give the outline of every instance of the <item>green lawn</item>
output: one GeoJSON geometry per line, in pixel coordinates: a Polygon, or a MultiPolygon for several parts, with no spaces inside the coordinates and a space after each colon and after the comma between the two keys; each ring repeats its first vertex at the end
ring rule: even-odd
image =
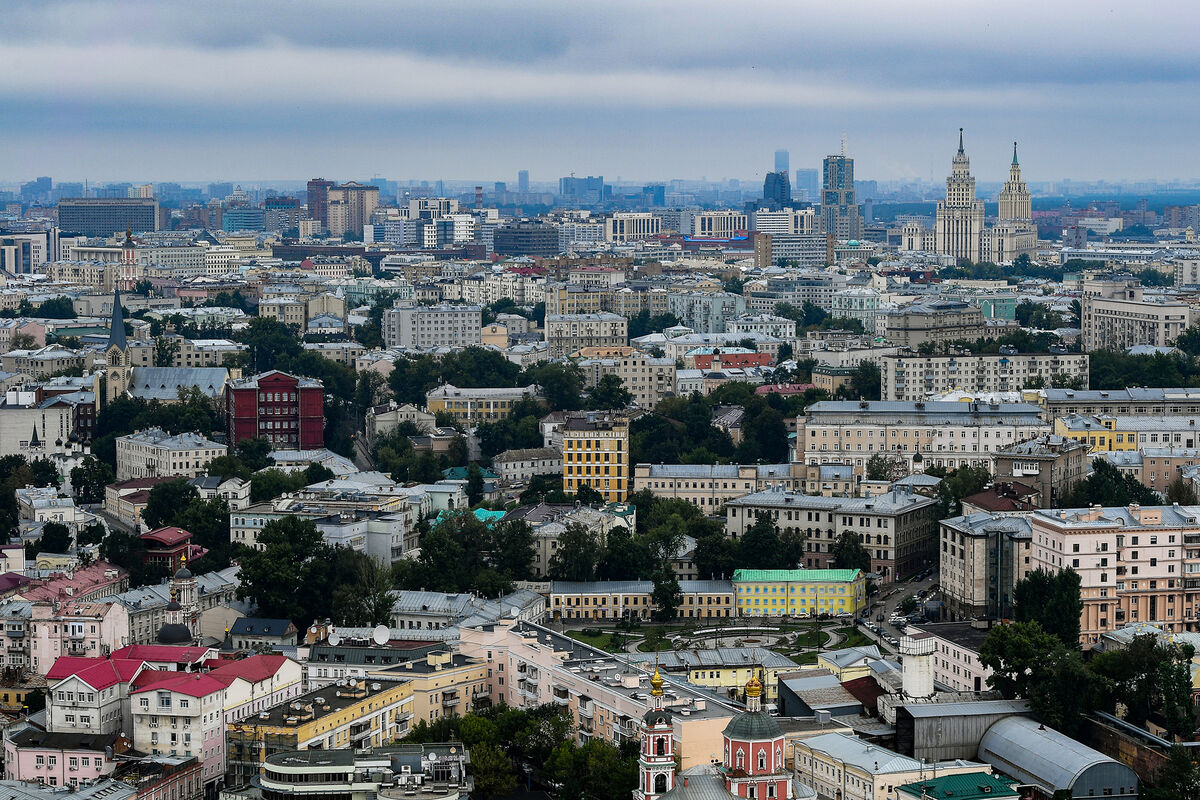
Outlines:
{"type": "Polygon", "coordinates": [[[869,646],[875,643],[868,637],[856,626],[848,626],[836,629],[835,632],[846,637],[842,644],[837,647],[840,648],[869,646]]]}
{"type": "Polygon", "coordinates": [[[830,640],[829,634],[824,631],[816,631],[808,630],[798,634],[794,639],[795,647],[824,647],[830,640]]]}

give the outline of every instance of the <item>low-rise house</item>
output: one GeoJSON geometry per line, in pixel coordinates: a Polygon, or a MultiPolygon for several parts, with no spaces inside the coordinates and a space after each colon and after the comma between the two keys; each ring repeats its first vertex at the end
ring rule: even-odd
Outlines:
{"type": "Polygon", "coordinates": [[[563,463],[561,448],[549,447],[518,449],[505,451],[493,457],[493,468],[502,482],[509,483],[525,482],[536,475],[561,474],[563,463]]]}
{"type": "Polygon", "coordinates": [[[263,648],[278,649],[286,647],[294,647],[297,643],[298,633],[296,627],[290,620],[243,617],[236,621],[230,630],[228,639],[234,648],[245,650],[263,648]]]}

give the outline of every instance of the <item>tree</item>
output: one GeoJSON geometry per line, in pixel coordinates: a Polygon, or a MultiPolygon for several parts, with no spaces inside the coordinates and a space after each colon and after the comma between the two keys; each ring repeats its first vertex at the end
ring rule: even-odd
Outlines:
{"type": "Polygon", "coordinates": [[[654,618],[660,621],[668,621],[674,619],[682,602],[682,591],[676,575],[669,563],[663,562],[656,567],[652,578],[653,584],[652,601],[655,605],[654,618]]]}
{"type": "Polygon", "coordinates": [[[346,551],[338,555],[353,562],[354,580],[337,586],[334,590],[333,599],[334,619],[336,624],[349,627],[372,627],[390,622],[393,600],[391,592],[393,588],[391,570],[369,555],[352,551],[346,551]]]}
{"type": "Polygon", "coordinates": [[[1032,685],[1048,678],[1047,655],[1063,647],[1057,638],[1043,630],[1038,622],[1015,622],[992,627],[979,651],[980,663],[992,671],[987,682],[990,687],[1002,693],[1007,698],[1030,697],[1032,685]]]}
{"type": "MultiPolygon", "coordinates": [[[[517,784],[516,774],[510,759],[491,742],[481,742],[470,745],[471,769],[474,780],[474,794],[484,800],[509,796],[515,791],[517,784]]],[[[468,721],[464,719],[463,727],[468,721]]]]}
{"type": "Polygon", "coordinates": [[[557,549],[550,559],[549,566],[549,575],[553,580],[572,581],[588,581],[595,580],[597,566],[603,553],[598,535],[594,531],[579,523],[569,523],[559,536],[557,549]]]}
{"type": "Polygon", "coordinates": [[[298,357],[302,352],[301,344],[292,329],[279,320],[269,317],[256,316],[251,319],[248,327],[236,335],[237,341],[249,345],[250,367],[256,372],[263,372],[277,368],[279,360],[283,357],[298,357]]]}
{"type": "Polygon", "coordinates": [[[233,553],[230,537],[229,507],[225,499],[218,497],[204,499],[197,496],[188,503],[186,507],[177,510],[171,519],[170,524],[188,531],[192,534],[192,542],[210,551],[202,559],[192,564],[192,571],[198,574],[202,572],[226,568],[230,565],[233,553]]]}
{"type": "Polygon", "coordinates": [[[32,482],[35,487],[58,487],[61,482],[61,477],[55,464],[47,458],[39,458],[34,460],[29,464],[32,475],[32,482]]]}
{"type": "Polygon", "coordinates": [[[37,348],[37,341],[31,334],[23,332],[18,332],[13,335],[10,344],[11,350],[30,350],[37,348]]]}
{"type": "Polygon", "coordinates": [[[1079,574],[1070,568],[1055,572],[1039,568],[1029,573],[1027,577],[1014,585],[1013,594],[1014,616],[1019,622],[1037,622],[1044,631],[1056,637],[1068,649],[1077,650],[1080,646],[1080,623],[1083,606],[1080,592],[1081,580],[1079,574]]]}
{"type": "Polygon", "coordinates": [[[623,409],[629,406],[633,399],[633,395],[625,387],[621,378],[614,374],[606,374],[599,379],[594,387],[589,391],[587,404],[589,408],[606,410],[623,409]]]}
{"type": "Polygon", "coordinates": [[[82,504],[94,504],[104,502],[105,492],[105,487],[114,481],[115,476],[113,470],[109,465],[96,459],[92,456],[86,456],[79,465],[71,470],[70,479],[73,492],[76,499],[82,504]]]}
{"type": "Polygon", "coordinates": [[[1149,786],[1142,785],[1139,795],[1143,800],[1200,800],[1200,771],[1192,758],[1192,749],[1174,743],[1168,751],[1166,762],[1160,767],[1153,783],[1149,786]]]}
{"type": "Polygon", "coordinates": [[[1094,504],[1113,506],[1127,506],[1131,504],[1152,505],[1159,503],[1159,494],[1140,483],[1133,475],[1123,473],[1109,461],[1102,459],[1097,459],[1092,462],[1092,473],[1084,480],[1076,484],[1075,488],[1064,497],[1064,507],[1089,507],[1094,504]]]}
{"type": "Polygon", "coordinates": [[[534,384],[540,387],[546,403],[551,411],[568,410],[578,410],[583,406],[581,394],[583,378],[580,368],[576,364],[547,361],[530,367],[523,371],[518,378],[519,384],[523,386],[534,384]]]}
{"type": "Polygon", "coordinates": [[[251,470],[235,455],[224,455],[210,461],[206,468],[206,473],[210,476],[214,476],[226,480],[236,477],[246,481],[251,477],[251,470]]]}
{"type": "Polygon", "coordinates": [[[855,368],[846,384],[838,388],[838,395],[847,399],[880,400],[881,396],[881,382],[882,378],[879,366],[872,361],[864,361],[855,368]]]}
{"type": "Polygon", "coordinates": [[[41,552],[64,554],[71,552],[72,536],[67,526],[61,523],[51,521],[44,523],[40,540],[38,544],[41,552]]]}
{"type": "Polygon", "coordinates": [[[647,576],[650,559],[643,537],[635,536],[634,532],[624,527],[615,527],[607,533],[603,553],[597,566],[596,573],[597,580],[639,580],[647,576]]]}
{"type": "Polygon", "coordinates": [[[183,479],[157,483],[151,488],[145,509],[142,514],[142,519],[151,530],[169,525],[177,512],[186,507],[195,499],[199,497],[198,490],[183,479]]]}
{"type": "Polygon", "coordinates": [[[697,577],[703,579],[729,579],[738,565],[739,546],[737,541],[730,538],[721,532],[697,540],[695,561],[697,569],[697,577]]]}
{"type": "Polygon", "coordinates": [[[834,566],[840,569],[858,569],[865,573],[871,573],[871,554],[855,533],[845,532],[833,543],[831,550],[834,566]]]}
{"type": "Polygon", "coordinates": [[[482,500],[484,491],[484,479],[482,471],[477,463],[472,463],[468,466],[466,491],[469,505],[473,506],[477,505],[482,500]]]}
{"type": "Polygon", "coordinates": [[[1169,503],[1183,505],[1195,505],[1199,502],[1195,491],[1190,483],[1185,481],[1182,477],[1178,477],[1172,483],[1168,485],[1166,496],[1166,502],[1169,503]]]}
{"type": "Polygon", "coordinates": [[[160,336],[155,339],[154,348],[154,362],[157,367],[167,367],[174,366],[174,361],[180,350],[180,342],[176,339],[163,336],[160,336]]]}
{"type": "Polygon", "coordinates": [[[107,531],[103,523],[98,521],[94,521],[83,527],[76,537],[77,545],[81,547],[100,544],[106,536],[107,531]]]}
{"type": "Polygon", "coordinates": [[[770,514],[762,513],[757,516],[753,525],[749,527],[741,537],[739,548],[739,567],[751,569],[772,569],[784,567],[781,556],[781,541],[770,514]]]}
{"type": "Polygon", "coordinates": [[[308,483],[305,472],[289,472],[276,468],[262,470],[253,474],[250,478],[250,498],[252,503],[259,503],[279,497],[286,493],[296,492],[305,487],[308,483]]]}
{"type": "Polygon", "coordinates": [[[883,453],[877,453],[869,458],[866,465],[866,476],[869,481],[894,481],[905,475],[906,471],[904,463],[900,458],[883,453]]]}
{"type": "Polygon", "coordinates": [[[263,617],[291,619],[305,628],[328,603],[327,595],[322,597],[329,587],[328,577],[332,565],[330,551],[313,521],[293,516],[287,516],[267,523],[259,532],[257,539],[260,549],[246,549],[242,550],[239,577],[241,581],[237,591],[238,598],[252,600],[263,617]]]}
{"type": "Polygon", "coordinates": [[[265,438],[259,437],[252,439],[244,439],[238,442],[235,449],[238,457],[249,471],[256,472],[269,466],[275,462],[269,457],[273,449],[271,443],[265,438]]]}

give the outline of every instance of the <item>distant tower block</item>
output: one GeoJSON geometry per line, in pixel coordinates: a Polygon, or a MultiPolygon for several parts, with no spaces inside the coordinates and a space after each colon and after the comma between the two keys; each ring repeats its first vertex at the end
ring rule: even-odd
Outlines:
{"type": "Polygon", "coordinates": [[[920,634],[916,636],[904,636],[900,643],[900,651],[903,656],[902,685],[904,694],[910,698],[926,698],[934,695],[933,665],[932,658],[935,651],[935,644],[933,638],[927,634],[920,634]]]}

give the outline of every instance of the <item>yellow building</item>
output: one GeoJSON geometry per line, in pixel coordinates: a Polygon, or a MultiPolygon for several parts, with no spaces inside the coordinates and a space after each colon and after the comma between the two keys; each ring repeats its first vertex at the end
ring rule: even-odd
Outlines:
{"type": "Polygon", "coordinates": [[[516,403],[523,400],[535,399],[539,396],[536,386],[512,388],[459,388],[447,383],[429,391],[426,396],[426,411],[431,414],[442,412],[449,413],[458,421],[474,425],[484,422],[492,422],[508,417],[516,403]]]}
{"type": "Polygon", "coordinates": [[[443,717],[464,715],[474,710],[479,702],[488,698],[488,671],[486,661],[448,652],[428,653],[424,660],[414,660],[379,671],[368,672],[368,680],[378,678],[407,681],[411,686],[412,705],[411,710],[414,721],[421,720],[431,723],[443,717]]]}
{"type": "Polygon", "coordinates": [[[1054,422],[1054,433],[1063,437],[1073,439],[1089,446],[1090,452],[1124,450],[1136,450],[1138,446],[1136,431],[1119,429],[1118,418],[1109,415],[1091,416],[1072,414],[1062,417],[1056,418],[1054,422]]]}
{"type": "MultiPolygon", "coordinates": [[[[649,620],[657,609],[653,596],[654,584],[648,580],[634,581],[601,581],[583,582],[555,581],[551,583],[548,607],[554,620],[618,620],[627,618],[649,620]]],[[[678,617],[688,619],[728,618],[734,614],[734,591],[728,581],[710,580],[680,580],[681,601],[676,611],[678,617]]]]}
{"type": "Polygon", "coordinates": [[[569,494],[575,494],[585,484],[600,493],[606,502],[624,502],[629,492],[630,478],[629,419],[623,415],[595,412],[582,412],[569,416],[563,426],[563,491],[569,494]]]}
{"type": "Polygon", "coordinates": [[[484,346],[492,346],[504,349],[508,347],[510,343],[508,327],[506,325],[498,323],[492,323],[481,328],[481,344],[484,346]]]}
{"type": "Polygon", "coordinates": [[[820,569],[764,570],[739,569],[734,571],[733,580],[738,614],[744,616],[774,616],[857,615],[866,605],[866,581],[863,573],[856,569],[820,569]]]}
{"type": "Polygon", "coordinates": [[[243,782],[257,776],[265,758],[275,753],[311,749],[331,750],[379,747],[407,735],[412,717],[413,683],[386,679],[343,680],[307,693],[229,726],[227,733],[228,773],[243,782]]]}

